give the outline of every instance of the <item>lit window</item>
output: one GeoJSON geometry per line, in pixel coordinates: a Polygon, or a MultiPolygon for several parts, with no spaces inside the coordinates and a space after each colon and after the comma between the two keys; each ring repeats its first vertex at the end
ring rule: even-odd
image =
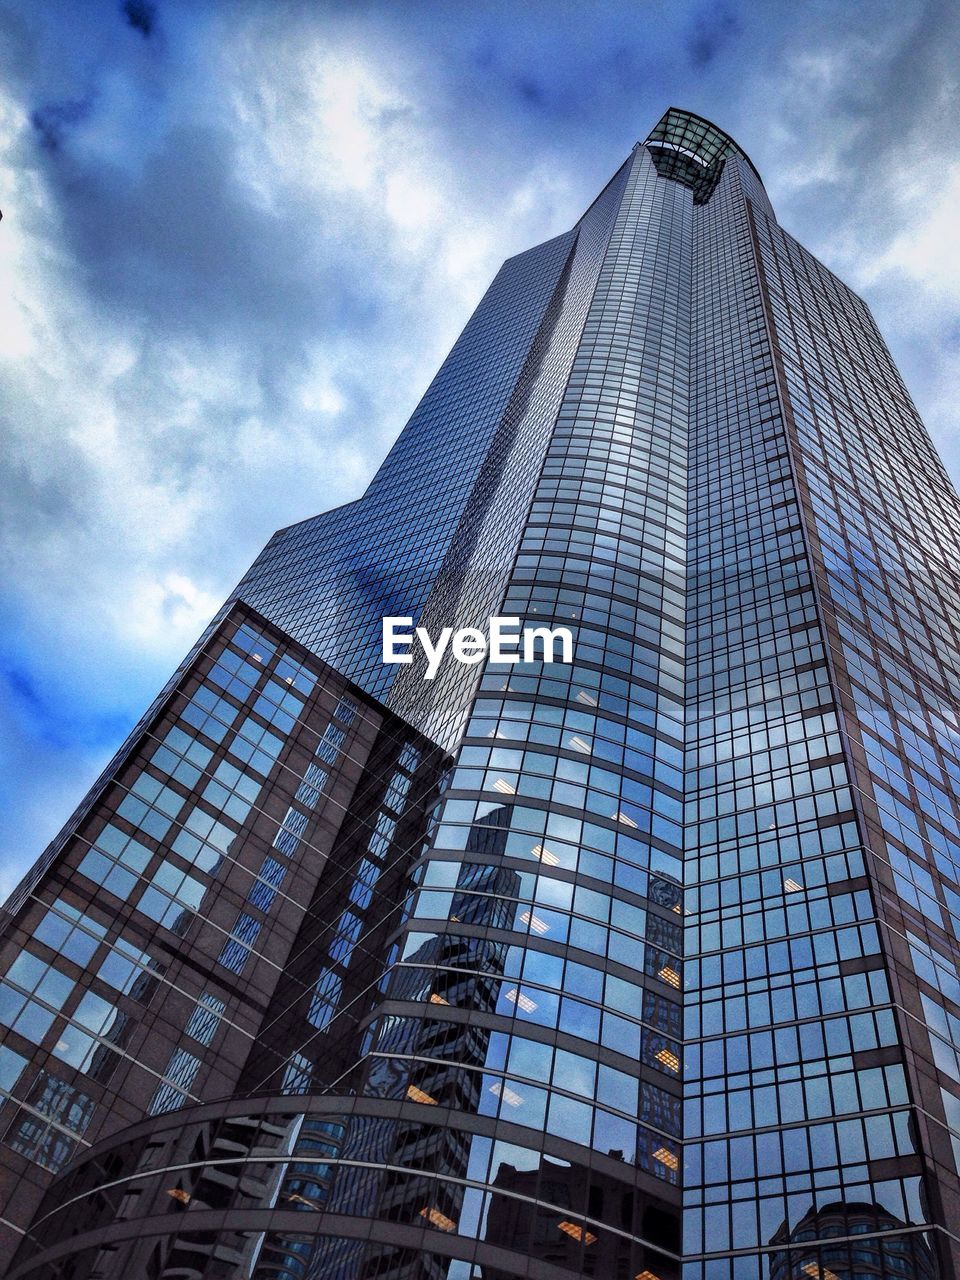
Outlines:
{"type": "Polygon", "coordinates": [[[678,1072],[680,1063],[678,1056],[664,1047],[654,1056],[665,1068],[672,1072],[678,1072]]]}
{"type": "Polygon", "coordinates": [[[680,974],[670,966],[664,966],[660,970],[658,975],[664,982],[673,987],[679,989],[681,984],[680,974]]]}
{"type": "Polygon", "coordinates": [[[514,988],[506,993],[506,998],[517,1005],[525,1012],[533,1012],[537,1007],[536,1002],[516,988],[514,988]]]}
{"type": "Polygon", "coordinates": [[[427,1219],[433,1225],[446,1232],[453,1232],[456,1228],[456,1223],[435,1207],[426,1206],[420,1210],[420,1216],[427,1219]]]}
{"type": "Polygon", "coordinates": [[[406,1095],[409,1100],[423,1104],[436,1105],[436,1099],[416,1086],[411,1084],[407,1087],[406,1095]]]}
{"type": "Polygon", "coordinates": [[[498,1082],[490,1086],[490,1092],[500,1098],[509,1105],[513,1107],[520,1106],[523,1101],[523,1097],[504,1083],[498,1082]]]}
{"type": "Polygon", "coordinates": [[[574,1239],[588,1245],[594,1243],[597,1239],[596,1235],[578,1224],[565,1220],[558,1223],[558,1229],[574,1239]]]}
{"type": "Polygon", "coordinates": [[[289,1202],[302,1204],[311,1209],[315,1209],[319,1210],[322,1206],[317,1201],[309,1199],[298,1193],[287,1194],[284,1198],[289,1202]]]}
{"type": "Polygon", "coordinates": [[[665,1147],[661,1147],[653,1152],[653,1159],[674,1171],[678,1169],[679,1162],[677,1155],[665,1147]]]}
{"type": "Polygon", "coordinates": [[[533,845],[531,852],[536,857],[545,864],[551,866],[555,866],[559,864],[559,858],[541,844],[533,845]]]}

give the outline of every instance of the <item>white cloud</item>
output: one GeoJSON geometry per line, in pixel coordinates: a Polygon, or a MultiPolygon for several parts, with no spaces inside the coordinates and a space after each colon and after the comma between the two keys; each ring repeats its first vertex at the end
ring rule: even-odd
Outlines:
{"type": "Polygon", "coordinates": [[[330,415],[336,415],[344,410],[347,402],[337,383],[335,374],[331,369],[322,349],[315,349],[310,355],[310,365],[305,375],[296,388],[295,398],[306,412],[330,415]]]}
{"type": "Polygon", "coordinates": [[[202,589],[185,574],[170,571],[157,581],[141,581],[129,601],[114,601],[114,614],[108,620],[111,626],[121,629],[146,648],[166,654],[173,648],[182,651],[188,649],[221,602],[220,597],[202,589]]]}
{"type": "Polygon", "coordinates": [[[960,237],[958,233],[958,210],[960,206],[960,160],[944,162],[942,157],[928,166],[932,172],[922,176],[919,171],[911,176],[899,191],[900,217],[898,230],[877,255],[867,260],[861,268],[861,277],[866,285],[872,284],[888,272],[905,277],[924,290],[924,305],[929,306],[932,294],[955,307],[960,294],[960,237]]]}
{"type": "Polygon", "coordinates": [[[380,66],[375,57],[339,51],[310,30],[300,41],[281,25],[249,20],[220,31],[221,38],[183,62],[193,82],[171,88],[169,117],[150,115],[147,155],[123,153],[122,134],[142,138],[139,115],[157,94],[112,71],[104,125],[95,108],[49,164],[23,161],[36,145],[25,107],[9,92],[0,98],[0,198],[6,211],[0,249],[8,312],[0,337],[0,385],[9,411],[4,464],[11,494],[3,562],[17,608],[43,640],[34,649],[49,681],[70,679],[67,667],[51,659],[58,637],[84,653],[117,656],[127,645],[159,664],[175,662],[273,528],[359,494],[503,257],[537,239],[545,200],[561,206],[571,195],[562,178],[534,174],[498,193],[470,170],[431,121],[429,93],[402,64],[380,66]],[[297,284],[316,302],[316,315],[283,316],[286,332],[262,328],[256,294],[247,314],[227,296],[226,326],[198,329],[155,269],[183,273],[187,302],[202,309],[204,288],[228,287],[227,267],[211,261],[209,280],[189,276],[189,209],[184,190],[168,180],[159,222],[170,229],[169,247],[150,243],[153,192],[137,188],[170,131],[192,114],[234,142],[232,199],[258,218],[288,218],[283,226],[265,221],[253,252],[268,256],[295,227],[297,284]],[[72,165],[85,177],[126,165],[132,175],[101,194],[101,218],[144,218],[143,228],[99,225],[104,248],[91,249],[79,238],[69,183],[57,190],[50,183],[72,165]],[[325,320],[326,279],[352,281],[350,301],[364,323],[337,314],[345,299],[333,297],[325,320]],[[124,233],[135,252],[109,260],[124,233]]]}

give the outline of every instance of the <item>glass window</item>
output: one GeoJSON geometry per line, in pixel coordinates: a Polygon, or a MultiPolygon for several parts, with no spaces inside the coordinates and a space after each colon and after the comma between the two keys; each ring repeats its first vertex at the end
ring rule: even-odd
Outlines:
{"type": "Polygon", "coordinates": [[[158,1115],[177,1108],[187,1101],[189,1091],[195,1079],[201,1065],[200,1059],[184,1050],[179,1048],[174,1051],[164,1074],[166,1078],[161,1083],[155,1093],[148,1110],[148,1115],[158,1115]]]}
{"type": "Polygon", "coordinates": [[[226,1008],[224,1001],[208,992],[204,992],[199,998],[185,1028],[185,1034],[205,1046],[210,1046],[226,1008]]]}
{"type": "Polygon", "coordinates": [[[0,1046],[0,1090],[8,1094],[12,1091],[20,1077],[24,1068],[29,1060],[6,1046],[0,1046]]]}
{"type": "Polygon", "coordinates": [[[101,925],[62,899],[57,899],[38,924],[33,936],[79,965],[86,965],[107,931],[105,926],[101,925]]]}

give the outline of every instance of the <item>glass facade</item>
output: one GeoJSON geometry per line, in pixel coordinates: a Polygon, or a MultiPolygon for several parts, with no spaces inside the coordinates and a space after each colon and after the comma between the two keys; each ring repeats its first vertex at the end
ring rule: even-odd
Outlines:
{"type": "Polygon", "coordinates": [[[572,230],[505,263],[363,498],[276,534],[66,829],[6,908],[0,964],[0,1182],[11,1277],[294,1280],[554,1280],[587,1275],[622,1280],[951,1280],[960,1264],[960,698],[960,505],[864,303],[782,230],[747,155],[711,122],[672,108],[636,148],[572,230]],[[436,678],[381,662],[381,617],[408,615],[429,629],[479,627],[496,614],[574,632],[572,663],[444,664],[436,678]]]}

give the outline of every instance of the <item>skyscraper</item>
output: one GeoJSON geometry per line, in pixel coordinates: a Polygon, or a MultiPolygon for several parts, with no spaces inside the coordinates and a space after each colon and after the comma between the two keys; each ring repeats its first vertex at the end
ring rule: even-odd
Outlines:
{"type": "Polygon", "coordinates": [[[960,1271],[960,631],[960,504],[864,303],[779,227],[757,171],[734,141],[706,120],[672,108],[624,162],[572,230],[505,263],[362,499],[276,534],[60,836],[7,905],[0,958],[0,1156],[10,1278],[503,1279],[592,1275],[626,1280],[949,1279],[960,1271]],[[383,663],[381,621],[406,616],[428,629],[483,627],[496,615],[573,630],[573,662],[445,662],[429,681],[422,655],[406,666],[383,663]]]}

